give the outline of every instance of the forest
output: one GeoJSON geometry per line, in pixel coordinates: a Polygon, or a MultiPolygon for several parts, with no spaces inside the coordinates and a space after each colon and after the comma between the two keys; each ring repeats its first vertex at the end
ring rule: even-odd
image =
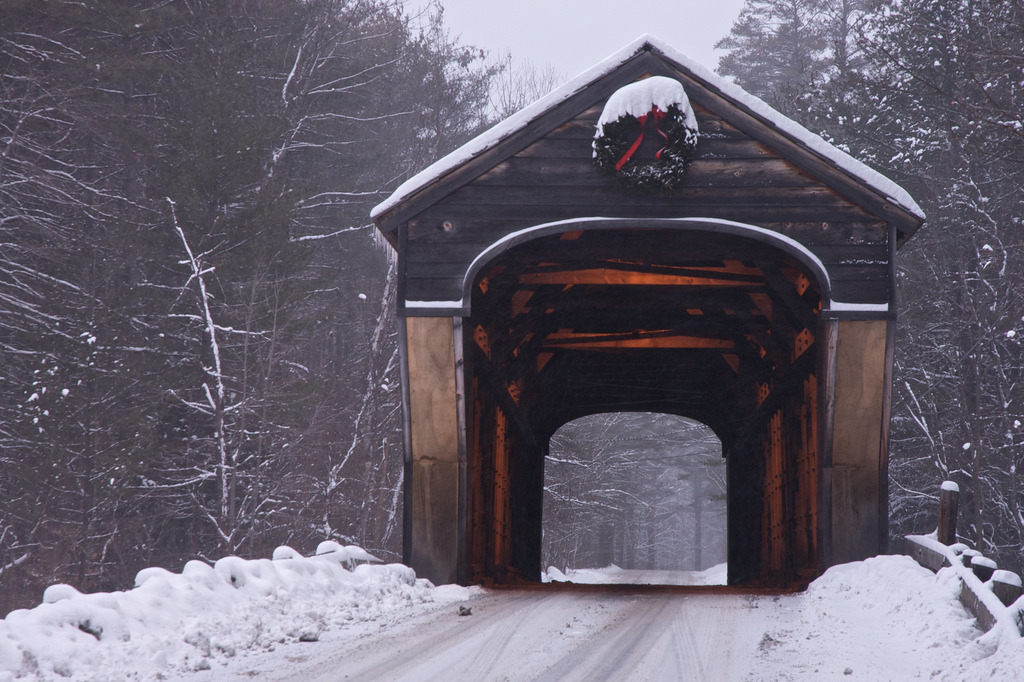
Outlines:
{"type": "MultiPolygon", "coordinates": [[[[175,569],[194,557],[267,556],[276,545],[310,546],[327,537],[364,546],[386,559],[400,559],[403,470],[392,252],[376,238],[368,211],[410,175],[557,83],[551,71],[518,70],[511,57],[487,54],[450,36],[438,6],[412,17],[394,0],[0,0],[0,509],[0,612],[36,603],[45,585],[65,581],[84,591],[124,588],[145,565],[175,569]]],[[[891,535],[931,530],[939,482],[954,479],[963,491],[960,534],[1006,567],[1020,570],[1024,543],[1023,427],[1024,241],[1024,5],[991,0],[749,0],[722,42],[718,72],[908,188],[928,214],[928,223],[898,254],[899,312],[890,469],[891,535]]],[[[615,553],[650,562],[670,541],[640,529],[642,521],[667,514],[679,495],[639,499],[632,487],[646,484],[626,453],[586,458],[565,444],[568,477],[545,492],[589,509],[594,520],[626,517],[615,553]],[[617,471],[627,473],[599,498],[576,495],[571,472],[599,481],[617,471]]],[[[577,539],[567,536],[551,556],[569,556],[577,539]]],[[[656,433],[671,443],[681,428],[667,424],[656,433]]],[[[676,484],[681,495],[692,482],[682,475],[676,484]]]]}

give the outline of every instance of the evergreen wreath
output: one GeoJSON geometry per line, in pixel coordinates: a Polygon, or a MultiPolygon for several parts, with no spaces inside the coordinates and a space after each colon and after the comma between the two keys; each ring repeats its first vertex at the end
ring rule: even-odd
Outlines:
{"type": "Polygon", "coordinates": [[[649,193],[659,193],[671,191],[681,182],[694,156],[698,137],[698,131],[686,124],[686,112],[677,104],[671,104],[665,112],[654,106],[650,112],[639,117],[628,114],[621,116],[615,121],[604,124],[600,134],[594,140],[593,145],[595,162],[604,173],[615,177],[619,184],[631,190],[649,193]],[[650,133],[652,126],[664,141],[664,145],[655,155],[654,159],[642,159],[634,156],[645,135],[650,133]],[[647,123],[652,116],[653,122],[647,123]]]}

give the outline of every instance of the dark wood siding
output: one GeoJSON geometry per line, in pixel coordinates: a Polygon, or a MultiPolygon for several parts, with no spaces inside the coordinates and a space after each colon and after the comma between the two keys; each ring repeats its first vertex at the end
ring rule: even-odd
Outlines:
{"type": "Polygon", "coordinates": [[[625,191],[592,164],[591,144],[601,106],[594,106],[419,213],[408,222],[408,240],[404,256],[407,300],[461,300],[464,276],[471,262],[483,249],[509,233],[539,224],[582,217],[661,218],[701,217],[730,220],[769,229],[802,243],[825,264],[833,281],[833,299],[857,303],[887,303],[891,297],[888,234],[886,223],[703,107],[695,105],[701,136],[695,159],[682,186],[669,195],[653,196],[625,191]]]}

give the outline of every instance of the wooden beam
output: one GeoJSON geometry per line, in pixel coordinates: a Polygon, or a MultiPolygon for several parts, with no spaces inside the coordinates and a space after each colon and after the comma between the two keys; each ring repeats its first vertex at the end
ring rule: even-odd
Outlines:
{"type": "Polygon", "coordinates": [[[501,369],[480,353],[476,352],[473,358],[474,375],[478,380],[478,390],[486,390],[489,396],[502,410],[532,447],[537,445],[538,441],[529,423],[524,417],[524,410],[513,398],[509,391],[510,382],[501,369]]]}
{"type": "Polygon", "coordinates": [[[626,334],[642,329],[670,330],[683,335],[740,340],[748,330],[751,316],[741,317],[712,310],[706,315],[689,313],[686,309],[652,309],[644,308],[639,310],[610,308],[605,310],[564,312],[560,309],[548,316],[555,318],[546,331],[550,333],[560,328],[569,329],[580,334],[626,334]]]}
{"type": "Polygon", "coordinates": [[[555,263],[543,263],[526,267],[525,272],[530,275],[544,273],[589,270],[596,268],[646,274],[675,275],[759,284],[764,282],[763,273],[755,266],[748,266],[739,261],[718,262],[714,261],[693,264],[671,263],[661,263],[657,245],[652,243],[649,247],[651,251],[648,258],[642,261],[618,258],[610,258],[606,255],[596,255],[582,258],[576,254],[567,258],[561,255],[555,263]]]}
{"type": "Polygon", "coordinates": [[[725,287],[745,286],[757,281],[750,278],[739,279],[730,277],[708,276],[692,276],[677,274],[663,274],[632,269],[603,267],[586,269],[538,272],[525,272],[518,277],[521,285],[555,284],[563,286],[568,285],[656,286],[667,286],[686,287],[690,286],[725,287]]]}
{"type": "Polygon", "coordinates": [[[776,324],[782,326],[777,316],[781,315],[787,318],[786,328],[790,330],[791,338],[804,329],[816,329],[818,319],[813,309],[810,300],[812,295],[805,286],[801,292],[799,283],[795,283],[789,279],[773,264],[760,264],[770,287],[768,291],[774,302],[774,311],[776,315],[776,324]]]}
{"type": "Polygon", "coordinates": [[[564,349],[558,351],[545,370],[545,379],[549,382],[548,399],[536,408],[533,419],[541,436],[572,418],[604,411],[650,411],[677,414],[702,421],[712,427],[725,440],[732,429],[738,426],[738,415],[745,410],[746,394],[743,380],[734,374],[718,350],[633,349],[623,353],[596,353],[564,349]]]}
{"type": "Polygon", "coordinates": [[[657,331],[640,330],[625,334],[578,334],[569,330],[565,330],[548,335],[543,344],[544,349],[561,348],[580,350],[664,349],[734,349],[735,343],[730,339],[722,339],[676,334],[673,330],[657,331]]]}
{"type": "Polygon", "coordinates": [[[537,293],[520,312],[524,315],[542,315],[549,309],[557,309],[559,314],[575,318],[620,316],[627,320],[648,316],[652,319],[661,319],[667,316],[694,316],[687,310],[700,310],[704,316],[727,315],[726,310],[749,311],[755,308],[750,299],[749,294],[768,294],[768,288],[762,285],[744,284],[728,287],[711,287],[697,286],[683,287],[635,285],[631,286],[608,286],[599,284],[575,285],[567,291],[562,284],[530,285],[529,290],[537,293]]]}
{"type": "Polygon", "coordinates": [[[737,442],[744,442],[749,439],[758,437],[767,419],[781,408],[794,393],[802,390],[804,381],[815,372],[817,366],[816,357],[805,355],[792,365],[779,367],[777,373],[764,384],[764,393],[758,397],[756,408],[745,418],[743,428],[737,436],[737,442]]]}

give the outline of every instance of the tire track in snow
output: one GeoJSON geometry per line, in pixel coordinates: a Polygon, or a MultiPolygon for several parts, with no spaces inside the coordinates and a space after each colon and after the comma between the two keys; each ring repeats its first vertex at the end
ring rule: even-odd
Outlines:
{"type": "MultiPolygon", "coordinates": [[[[477,629],[500,623],[531,605],[535,598],[533,594],[497,593],[466,601],[474,609],[472,617],[457,616],[458,602],[447,602],[425,605],[425,610],[405,621],[381,625],[380,630],[364,629],[355,633],[339,632],[340,638],[335,639],[328,634],[315,645],[306,644],[289,647],[274,654],[264,654],[244,662],[235,670],[218,678],[224,680],[248,680],[256,678],[270,682],[289,682],[300,679],[307,682],[359,679],[367,680],[432,679],[430,675],[414,675],[422,666],[436,658],[438,653],[470,638],[477,629]],[[285,658],[289,663],[284,667],[271,663],[276,658],[285,658]]],[[[454,678],[448,677],[446,682],[454,682],[454,678]]]]}
{"type": "Polygon", "coordinates": [[[763,614],[770,609],[758,610],[756,604],[765,602],[760,598],[742,596],[714,597],[696,595],[683,599],[665,637],[652,647],[651,654],[635,674],[640,679],[662,680],[668,670],[675,679],[714,681],[740,679],[748,670],[763,634],[766,623],[763,614]]]}
{"type": "Polygon", "coordinates": [[[389,676],[385,679],[458,681],[499,680],[506,681],[533,680],[555,659],[585,642],[590,631],[603,628],[618,615],[616,609],[589,595],[555,592],[535,592],[516,610],[509,610],[503,621],[475,624],[472,634],[460,641],[439,642],[413,673],[399,677],[389,676]]]}
{"type": "Polygon", "coordinates": [[[649,639],[661,639],[654,634],[662,631],[674,612],[672,601],[646,598],[637,598],[636,605],[641,608],[628,609],[626,617],[621,619],[610,629],[600,633],[600,642],[589,641],[587,646],[580,646],[547,669],[537,678],[538,682],[549,682],[578,680],[582,682],[621,678],[635,670],[638,663],[636,659],[647,652],[648,648],[639,646],[649,639]]]}
{"type": "Polygon", "coordinates": [[[532,612],[542,607],[552,596],[547,596],[538,601],[535,594],[498,594],[470,602],[473,616],[460,617],[454,615],[457,605],[453,604],[417,629],[414,640],[407,643],[405,639],[392,637],[371,646],[365,661],[352,660],[355,656],[351,656],[336,669],[324,671],[321,677],[306,677],[312,682],[321,679],[325,682],[339,679],[339,671],[345,675],[342,679],[385,680],[441,680],[445,682],[461,679],[487,679],[483,677],[465,677],[454,674],[467,655],[456,650],[478,651],[470,661],[479,667],[481,658],[486,657],[492,666],[508,642],[508,634],[532,612]],[[483,632],[485,643],[490,643],[491,647],[481,646],[478,650],[475,645],[483,632]],[[498,647],[498,652],[489,651],[498,647]]]}
{"type": "MultiPolygon", "coordinates": [[[[483,631],[458,649],[476,650],[465,663],[465,668],[461,665],[453,665],[454,661],[446,661],[447,672],[457,673],[453,679],[466,680],[483,680],[497,668],[508,651],[510,659],[516,656],[515,645],[522,644],[515,639],[521,639],[520,635],[543,616],[544,611],[553,610],[560,601],[559,595],[548,595],[513,612],[507,617],[490,626],[477,624],[474,629],[483,631]]],[[[452,676],[446,675],[445,680],[451,680],[452,676]]]]}
{"type": "Polygon", "coordinates": [[[765,617],[755,607],[762,599],[738,595],[645,595],[636,597],[632,606],[623,609],[619,618],[546,669],[536,679],[545,681],[638,680],[659,681],[669,679],[718,681],[740,679],[749,667],[764,631],[765,617]]]}

